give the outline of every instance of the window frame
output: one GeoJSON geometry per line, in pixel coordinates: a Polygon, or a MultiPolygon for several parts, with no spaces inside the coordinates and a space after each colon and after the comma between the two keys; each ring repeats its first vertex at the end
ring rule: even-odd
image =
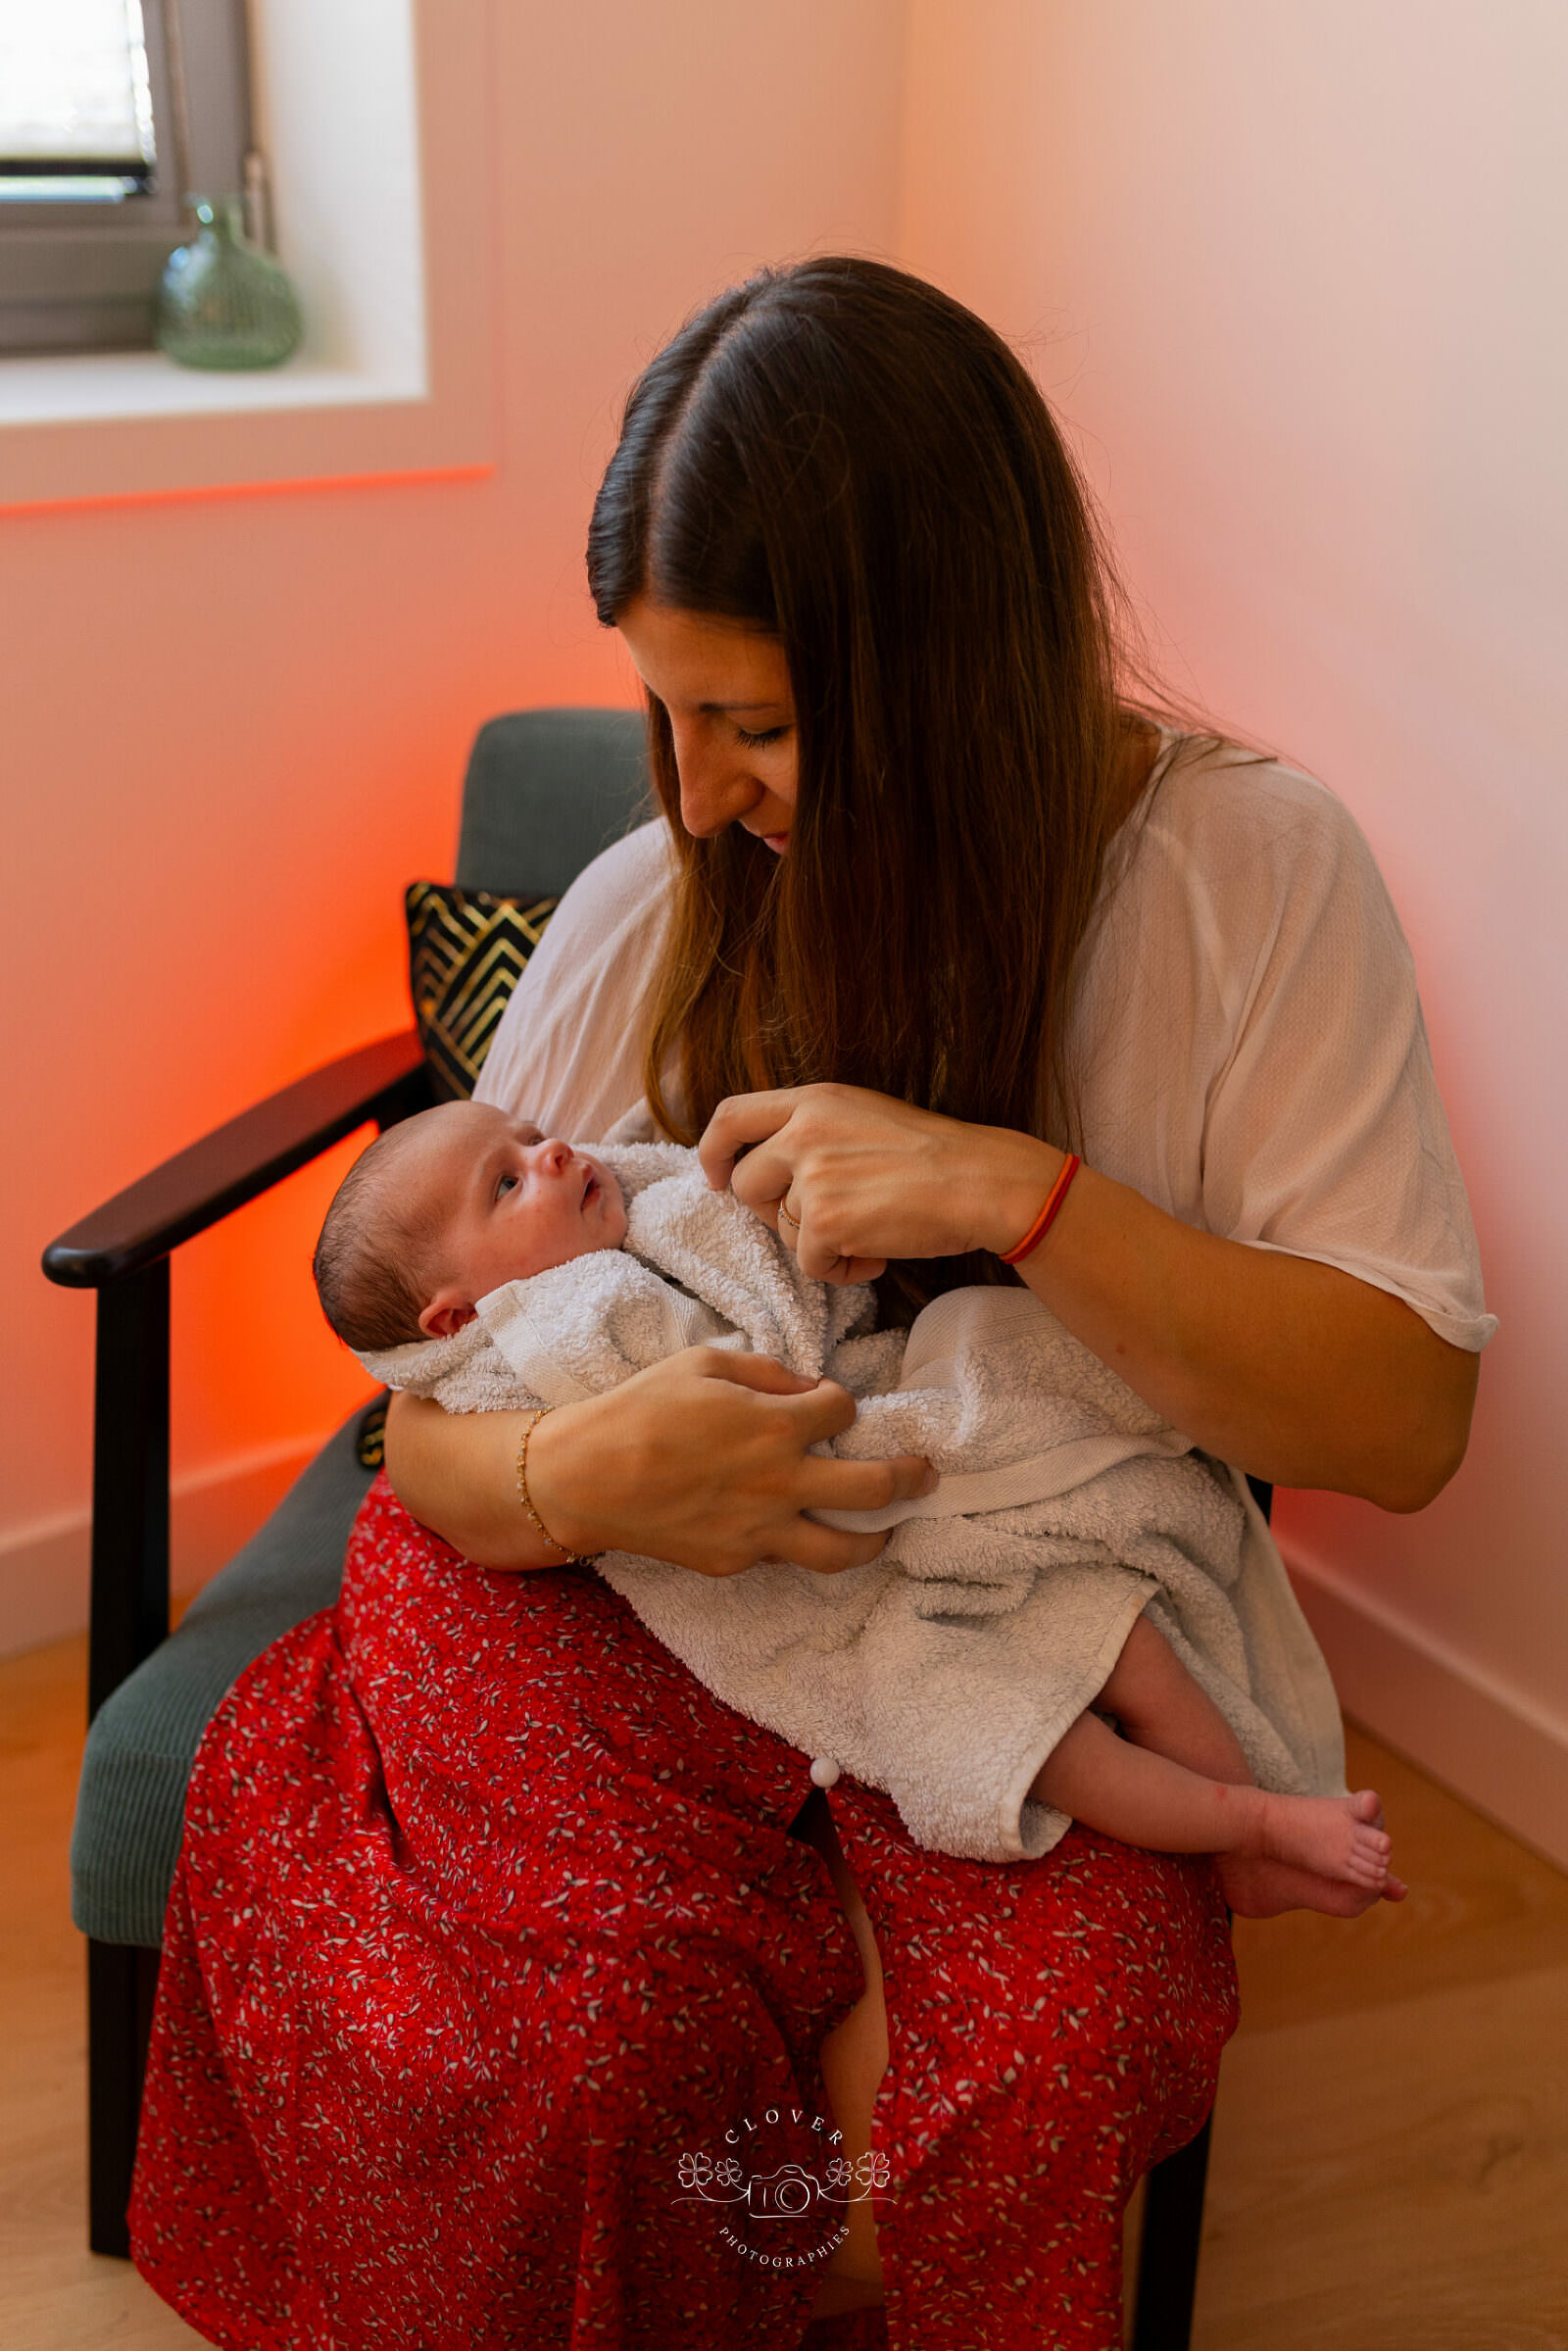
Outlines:
{"type": "Polygon", "coordinates": [[[187,194],[243,193],[252,142],[248,11],[245,0],[141,0],[153,114],[156,160],[149,189],[99,205],[32,199],[0,201],[0,355],[146,349],[154,340],[154,300],[165,262],[187,233],[187,194]]]}

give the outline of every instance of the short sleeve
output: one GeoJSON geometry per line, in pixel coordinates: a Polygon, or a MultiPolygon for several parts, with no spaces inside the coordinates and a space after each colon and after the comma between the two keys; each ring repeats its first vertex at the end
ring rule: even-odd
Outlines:
{"type": "Polygon", "coordinates": [[[584,1143],[625,1135],[644,1092],[642,1075],[652,982],[663,934],[673,863],[667,826],[660,820],[636,830],[595,858],[564,894],[505,1010],[475,1089],[475,1099],[526,1115],[548,1130],[584,1143]]]}
{"type": "Polygon", "coordinates": [[[1479,1256],[1469,1207],[1438,1089],[1409,949],[1369,847],[1347,808],[1320,785],[1275,768],[1276,790],[1257,790],[1245,839],[1233,844],[1209,934],[1224,943],[1216,983],[1230,999],[1229,1049],[1210,1083],[1203,1127],[1202,1202],[1208,1229],[1243,1242],[1329,1263],[1406,1300],[1440,1336],[1462,1348],[1480,1350],[1497,1326],[1485,1309],[1479,1256]]]}

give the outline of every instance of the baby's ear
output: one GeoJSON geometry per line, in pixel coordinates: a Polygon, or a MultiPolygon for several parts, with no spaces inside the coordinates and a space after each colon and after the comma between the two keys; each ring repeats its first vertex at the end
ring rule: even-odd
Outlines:
{"type": "Polygon", "coordinates": [[[419,1328],[428,1338],[444,1338],[452,1336],[475,1318],[475,1311],[472,1305],[453,1298],[449,1293],[442,1293],[420,1311],[419,1328]]]}

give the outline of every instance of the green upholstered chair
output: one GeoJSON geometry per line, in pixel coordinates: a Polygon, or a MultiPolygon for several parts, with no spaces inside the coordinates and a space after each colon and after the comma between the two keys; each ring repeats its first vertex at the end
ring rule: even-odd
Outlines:
{"type": "MultiPolygon", "coordinates": [[[[328,1442],[257,1535],[192,1602],[176,1632],[169,1633],[169,1259],[172,1250],[366,1123],[392,1124],[431,1099],[418,1038],[412,1030],[348,1054],[242,1114],[93,1212],[51,1246],[43,1262],[51,1280],[98,1292],[88,1737],[72,1853],[74,1921],[89,1939],[89,2243],[100,2253],[128,2253],[125,2216],[164,1912],[180,1839],[187,1776],[204,1727],[234,1679],[273,1640],[337,1597],[347,1537],[371,1476],[357,1457],[358,1413],[328,1442]]],[[[455,881],[463,888],[528,900],[560,894],[598,851],[651,812],[640,716],[611,710],[544,710],[497,717],[479,731],[466,771],[455,881]]],[[[1138,2297],[1138,2351],[1182,2351],[1189,2337],[1208,2127],[1200,2139],[1151,2176],[1138,2297]]]]}

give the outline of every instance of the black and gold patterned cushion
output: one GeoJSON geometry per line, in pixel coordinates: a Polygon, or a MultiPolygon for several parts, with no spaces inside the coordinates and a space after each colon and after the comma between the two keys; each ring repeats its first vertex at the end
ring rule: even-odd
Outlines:
{"type": "Polygon", "coordinates": [[[356,1454],[361,1467],[374,1472],[384,1467],[385,1449],[385,1427],[390,1391],[383,1390],[364,1412],[356,1430],[356,1454]]]}
{"type": "Polygon", "coordinates": [[[559,900],[548,897],[531,900],[496,897],[430,882],[416,882],[406,889],[412,1003],[438,1100],[470,1097],[506,1004],[559,900]]]}

